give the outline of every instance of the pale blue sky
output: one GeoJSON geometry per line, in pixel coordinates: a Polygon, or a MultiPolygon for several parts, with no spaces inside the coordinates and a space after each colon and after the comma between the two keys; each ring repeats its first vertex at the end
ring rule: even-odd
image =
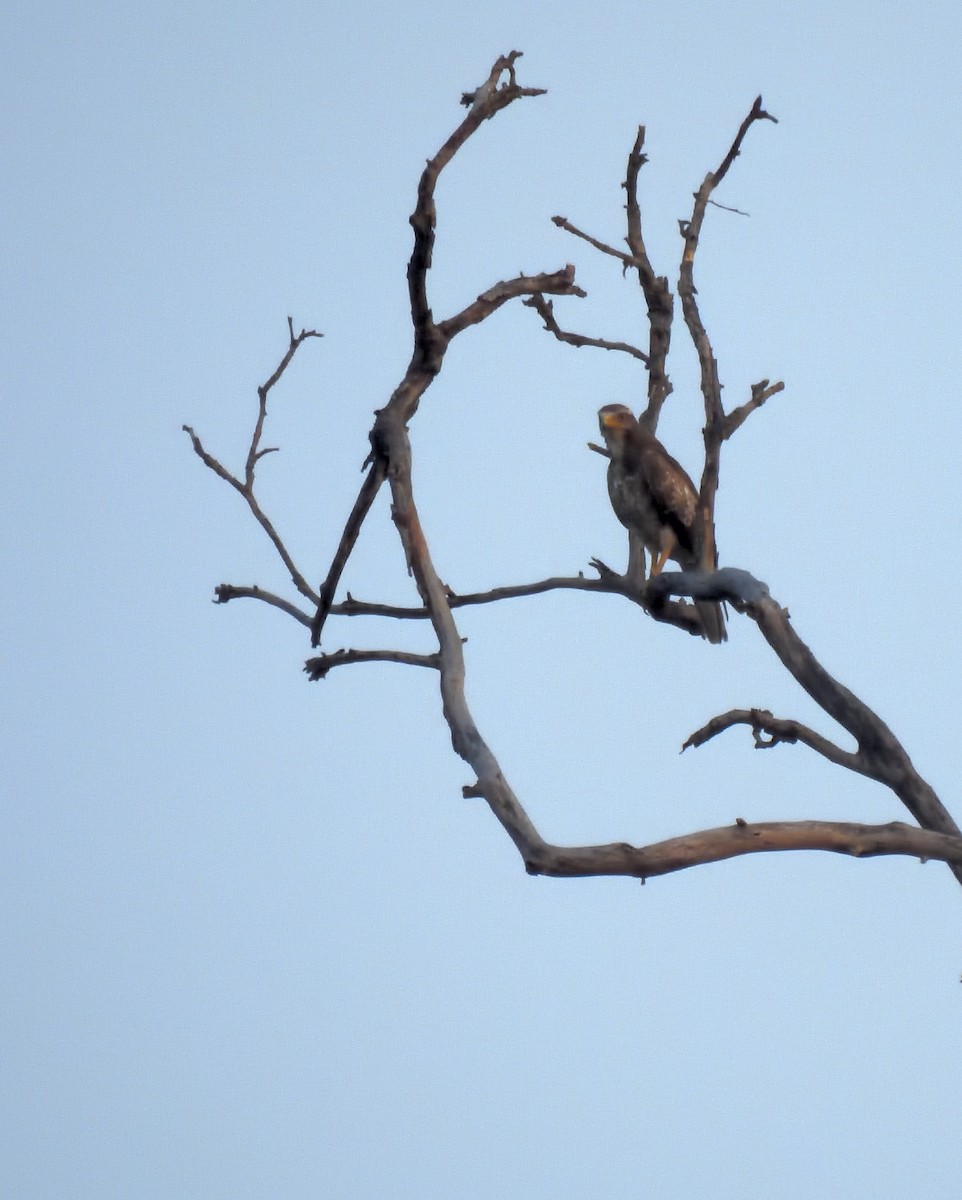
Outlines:
{"type": "MultiPolygon", "coordinates": [[[[401,378],[411,343],[404,279],[416,178],[499,53],[521,48],[520,81],[550,90],[487,123],[442,179],[431,304],[443,317],[503,276],[575,263],[589,299],[558,302],[562,322],[594,335],[643,339],[637,289],[549,222],[556,212],[612,242],[622,237],[624,163],[638,123],[649,126],[642,190],[649,247],[659,269],[674,275],[692,190],[720,159],[757,92],[781,123],[755,126],[718,199],[752,215],[710,210],[696,276],[730,405],[765,375],[787,385],[726,447],[718,512],[721,559],[765,578],[825,665],[878,710],[958,818],[958,742],[960,441],[958,280],[962,277],[957,5],[611,2],[586,8],[530,3],[13,6],[3,36],[2,320],[6,796],[1,831],[0,1195],[17,1200],[212,1200],[656,1196],[955,1199],[962,1170],[962,895],[944,866],[806,856],[756,857],[649,882],[532,880],[484,805],[459,796],[470,775],[451,750],[432,674],[395,666],[353,667],[309,686],[304,631],[266,606],[209,604],[220,581],[284,588],[284,573],[236,496],[200,466],[179,427],[187,420],[230,467],[240,468],[257,396],[285,346],[287,316],[326,335],[305,347],[273,397],[260,495],[310,579],[322,578],[358,484],[371,416],[401,378]]],[[[780,669],[752,623],[733,615],[729,644],[715,649],[650,621],[622,600],[564,593],[463,613],[470,704],[541,833],[559,842],[646,841],[732,820],[819,817],[881,821],[904,816],[890,794],[795,747],[759,755],[743,730],[679,758],[680,742],[713,713],[754,703],[835,732],[780,669]]],[[[625,548],[605,495],[603,462],[585,449],[600,403],[639,403],[645,379],[626,358],[557,345],[530,311],[513,305],[455,343],[412,428],[421,512],[440,574],[458,591],[578,571],[594,554],[618,566],[625,548]]],[[[413,600],[383,496],[342,582],[362,599],[413,600]]],[[[697,373],[678,318],[663,438],[692,471],[699,469],[697,373]]],[[[431,647],[427,628],[331,620],[325,645],[431,647]]]]}

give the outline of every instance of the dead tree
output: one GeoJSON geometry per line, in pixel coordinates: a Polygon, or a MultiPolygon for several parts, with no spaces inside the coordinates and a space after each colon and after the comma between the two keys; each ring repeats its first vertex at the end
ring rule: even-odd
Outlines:
{"type": "MultiPolygon", "coordinates": [[[[294,601],[256,586],[219,585],[214,594],[219,604],[246,597],[272,605],[303,625],[316,649],[329,619],[367,615],[430,621],[438,644],[433,654],[417,654],[395,649],[343,649],[310,657],[304,668],[311,680],[322,680],[333,668],[371,661],[401,663],[437,672],[443,712],[456,753],[469,765],[476,779],[463,789],[465,797],[482,797],[516,846],[528,873],[555,876],[628,875],[642,879],[745,854],[781,850],[824,850],[854,856],[900,855],[945,861],[962,883],[962,833],[931,787],[921,778],[896,736],[873,711],[825,670],[794,630],[788,613],[747,569],[666,572],[646,583],[631,566],[623,575],[593,559],[594,576],[556,577],[459,596],[442,583],[434,566],[413,491],[408,428],[424,394],[440,372],[451,340],[517,298],[539,314],[547,331],[563,343],[627,352],[647,370],[647,407],[642,417],[652,429],[673,389],[666,369],[675,307],[667,277],[656,274],[646,248],[638,196],[645,132],[641,126],[628,157],[626,177],[626,251],[601,241],[559,216],[553,222],[636,277],[647,308],[648,348],[581,335],[560,328],[549,296],[584,296],[570,264],[555,271],[497,281],[461,311],[437,321],[429,304],[428,285],[436,229],[435,190],[440,174],[481,125],[517,100],[544,94],[544,89],[524,88],[516,81],[517,50],[498,59],[481,87],[461,97],[468,114],[423,169],[411,218],[415,243],[406,269],[415,347],[402,380],[374,420],[362,484],[325,578],[316,589],[295,562],[255,495],[255,473],[260,459],[274,448],[262,446],[269,395],[304,342],[321,334],[289,324],[289,345],[275,370],[258,391],[257,414],[242,477],[234,474],[206,450],[193,428],[183,426],[203,463],[238,492],[274,546],[301,600],[294,601]],[[560,589],[618,594],[653,617],[693,634],[700,628],[691,598],[720,600],[753,622],[793,679],[855,740],[851,752],[802,724],[757,708],[737,709],[716,716],[687,739],[684,748],[697,747],[736,724],[750,727],[757,749],[800,742],[836,765],[885,784],[900,799],[921,828],[898,822],[876,825],[819,821],[749,823],[742,820],[643,847],[619,843],[570,847],[545,842],[510,786],[465,703],[463,642],[454,615],[458,608],[560,589]],[[385,483],[391,492],[391,514],[422,604],[408,608],[347,598],[335,604],[338,583],[375,497],[385,483]]],[[[700,485],[699,533],[711,539],[722,445],[784,384],[761,379],[741,405],[726,413],[711,343],[699,312],[693,271],[707,209],[755,123],[774,120],[757,98],[717,169],[707,174],[695,194],[691,217],[679,223],[683,246],[677,285],[685,326],[698,357],[705,416],[705,453],[700,485]]]]}

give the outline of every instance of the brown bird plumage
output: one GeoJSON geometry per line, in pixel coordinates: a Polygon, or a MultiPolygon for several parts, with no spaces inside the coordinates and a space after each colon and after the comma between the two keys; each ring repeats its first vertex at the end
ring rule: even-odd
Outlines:
{"type": "MultiPolygon", "coordinates": [[[[609,453],[608,482],[609,497],[616,515],[623,525],[638,536],[652,557],[651,575],[658,575],[669,558],[686,570],[715,570],[716,563],[700,563],[694,543],[698,493],[686,471],[665,449],[655,436],[624,405],[609,405],[599,409],[599,425],[609,453]]],[[[711,642],[718,643],[727,639],[723,609],[718,602],[696,601],[705,636],[711,642]]]]}

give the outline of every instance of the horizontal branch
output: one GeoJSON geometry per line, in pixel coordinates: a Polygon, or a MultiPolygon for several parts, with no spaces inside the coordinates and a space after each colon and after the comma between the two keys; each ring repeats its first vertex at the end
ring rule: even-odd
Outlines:
{"type": "Polygon", "coordinates": [[[732,826],[696,832],[644,847],[634,847],[625,843],[569,848],[543,844],[536,856],[525,859],[528,873],[555,877],[630,876],[645,879],[749,854],[789,851],[825,851],[860,858],[894,855],[913,857],[922,861],[939,860],[962,868],[962,838],[894,822],[883,825],[813,821],[748,823],[740,819],[732,826]]]}
{"type": "MultiPolygon", "coordinates": [[[[591,564],[600,577],[593,579],[580,574],[574,577],[552,577],[531,583],[500,587],[477,593],[459,594],[446,588],[447,605],[451,609],[543,594],[554,590],[572,590],[623,596],[643,608],[656,620],[674,625],[693,635],[702,636],[702,622],[691,605],[674,603],[668,598],[671,594],[733,602],[743,606],[767,594],[767,588],[747,572],[734,568],[725,568],[713,574],[697,572],[665,572],[641,587],[628,575],[619,574],[598,559],[592,559],[591,564]]],[[[331,607],[332,614],[347,616],[381,616],[399,619],[426,619],[431,615],[425,607],[398,606],[357,600],[349,593],[347,600],[331,607]]]]}
{"type": "Polygon", "coordinates": [[[333,667],[359,663],[386,662],[436,669],[441,665],[438,654],[425,655],[396,650],[365,650],[343,649],[330,653],[314,657],[306,661],[304,669],[311,681],[323,680],[333,667]]]}
{"type": "MultiPolygon", "coordinates": [[[[452,609],[462,607],[487,604],[508,599],[539,595],[554,590],[578,590],[614,594],[620,590],[612,581],[601,579],[590,579],[580,575],[575,577],[554,577],[527,584],[511,585],[474,593],[458,594],[447,588],[446,594],[448,606],[452,609]]],[[[399,606],[358,600],[349,594],[345,601],[332,607],[332,614],[346,616],[380,616],[401,619],[426,619],[430,615],[426,607],[399,606]]]]}

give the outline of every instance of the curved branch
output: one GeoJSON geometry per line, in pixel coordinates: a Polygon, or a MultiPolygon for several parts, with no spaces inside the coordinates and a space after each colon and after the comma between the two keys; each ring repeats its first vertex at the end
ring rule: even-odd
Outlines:
{"type": "Polygon", "coordinates": [[[222,584],[215,589],[215,604],[225,604],[235,599],[244,598],[259,600],[286,613],[304,626],[310,627],[312,618],[293,604],[282,597],[256,586],[241,586],[222,584]]]}
{"type": "Polygon", "coordinates": [[[440,334],[446,341],[470,326],[482,321],[511,299],[548,292],[553,294],[572,295],[583,297],[587,294],[574,283],[575,269],[573,265],[568,264],[557,272],[528,276],[521,275],[511,280],[499,281],[456,315],[440,322],[437,327],[440,334]]]}
{"type": "MultiPolygon", "coordinates": [[[[861,773],[885,784],[895,793],[923,828],[959,837],[960,829],[934,791],[916,771],[908,755],[889,727],[862,701],[829,674],[793,629],[787,612],[769,597],[751,604],[746,609],[782,663],[807,693],[857,741],[861,773]]],[[[962,883],[962,866],[955,864],[951,868],[962,883]]]]}
{"type": "Polygon", "coordinates": [[[689,748],[700,747],[722,732],[737,725],[748,725],[752,730],[756,749],[769,749],[783,743],[790,744],[801,742],[835,764],[865,775],[862,760],[858,754],[845,751],[815,731],[794,720],[776,718],[770,711],[753,708],[731,710],[715,717],[690,735],[682,745],[682,753],[689,748]]]}

